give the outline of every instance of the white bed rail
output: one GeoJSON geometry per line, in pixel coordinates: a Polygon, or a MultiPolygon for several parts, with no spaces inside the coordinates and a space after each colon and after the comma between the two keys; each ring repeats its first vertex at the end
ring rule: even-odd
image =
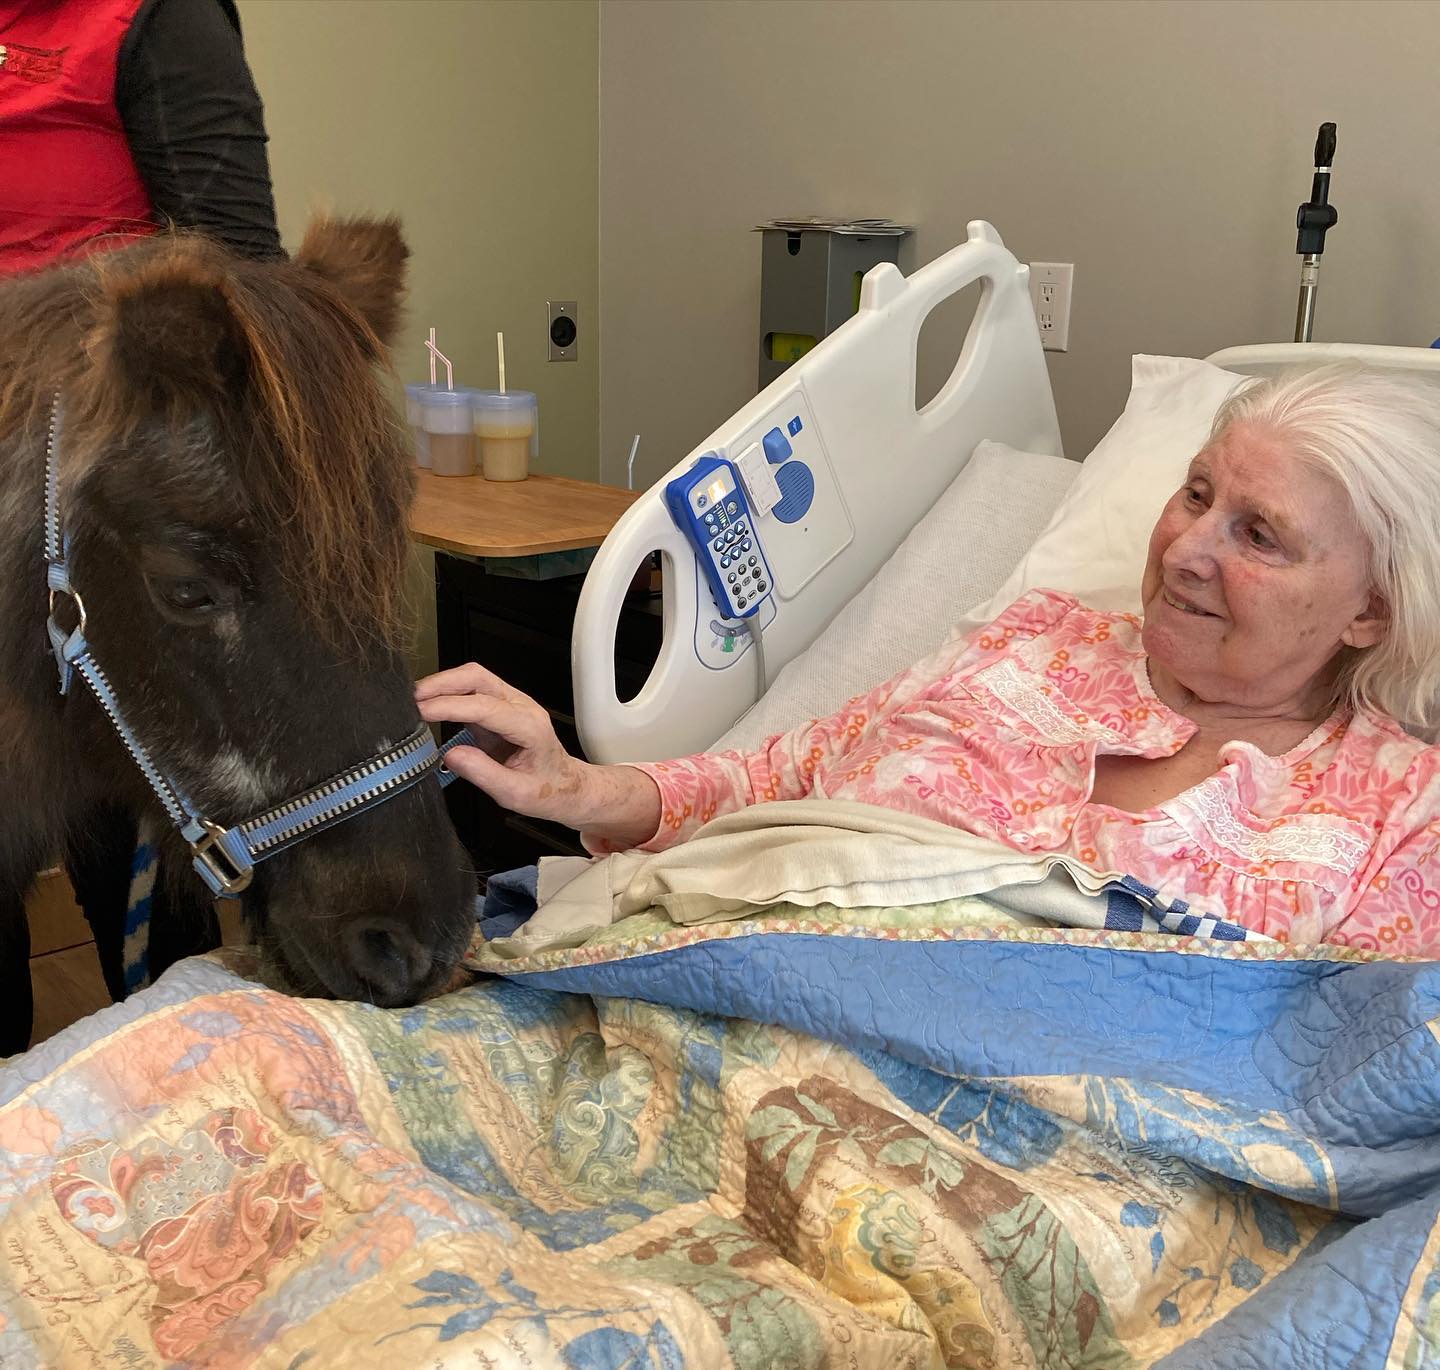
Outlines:
{"type": "Polygon", "coordinates": [[[777,427],[790,435],[795,457],[814,475],[814,500],[804,518],[783,524],[774,515],[755,517],[756,534],[775,572],[775,597],[765,608],[765,649],[771,679],[863,587],[965,464],[978,442],[989,437],[1028,451],[1062,452],[1053,399],[1028,289],[1028,274],[987,222],[969,224],[967,241],[906,278],[892,264],[879,265],[863,278],[859,312],[689,453],[627,511],[600,549],[582,589],[572,643],[576,720],[586,755],[599,762],[658,759],[699,751],[744,713],[756,698],[756,671],[749,639],[711,630],[717,614],[689,544],[672,522],[664,501],[664,486],[706,452],[733,459],[777,427]],[[620,701],[614,684],[614,641],[622,602],[640,564],[658,550],[663,566],[663,646],[648,681],[631,701],[620,701]],[[979,281],[980,303],[953,371],[933,400],[915,409],[917,349],[922,326],[935,307],[979,281]]]}

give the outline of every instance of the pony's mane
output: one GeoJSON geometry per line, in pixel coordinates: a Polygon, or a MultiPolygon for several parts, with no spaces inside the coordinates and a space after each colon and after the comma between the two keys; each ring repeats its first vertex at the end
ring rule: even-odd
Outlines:
{"type": "MultiPolygon", "coordinates": [[[[403,431],[389,391],[376,372],[388,366],[386,350],[360,311],[336,286],[299,261],[257,262],[237,258],[212,241],[194,234],[166,233],[119,251],[97,254],[71,266],[17,279],[0,288],[0,351],[6,374],[0,378],[0,443],[33,441],[38,463],[52,394],[64,396],[68,441],[96,460],[156,415],[156,392],[129,379],[138,365],[164,372],[164,360],[132,356],[145,340],[124,336],[124,304],[149,289],[174,290],[210,303],[206,311],[238,340],[239,371],[211,375],[207,406],[181,387],[168,392],[166,419],[179,429],[207,407],[226,435],[258,437],[245,457],[246,488],[256,513],[278,537],[284,572],[297,588],[297,599],[327,638],[401,642],[406,517],[414,483],[403,431]]],[[[204,338],[175,337],[185,329],[168,328],[162,341],[186,365],[185,347],[203,348],[204,338]]],[[[388,228],[403,263],[404,247],[392,222],[388,228]]],[[[330,225],[311,229],[323,239],[330,225]]]]}

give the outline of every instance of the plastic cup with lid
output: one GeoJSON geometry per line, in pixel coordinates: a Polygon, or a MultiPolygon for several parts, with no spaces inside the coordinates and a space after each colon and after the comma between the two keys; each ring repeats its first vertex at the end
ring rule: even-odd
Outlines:
{"type": "Polygon", "coordinates": [[[405,384],[406,406],[406,419],[412,431],[415,457],[417,466],[423,469],[430,469],[430,460],[428,435],[424,427],[421,404],[423,396],[435,388],[427,384],[405,384]]]}
{"type": "Polygon", "coordinates": [[[431,470],[437,476],[466,476],[474,474],[476,467],[475,436],[472,413],[472,404],[476,393],[473,389],[464,387],[449,389],[425,387],[419,399],[422,426],[427,436],[431,470]]]}
{"type": "Polygon", "coordinates": [[[479,442],[481,471],[486,479],[494,481],[519,481],[527,478],[530,461],[538,456],[538,404],[533,392],[514,390],[505,391],[481,390],[475,393],[473,409],[474,431],[479,442]]]}

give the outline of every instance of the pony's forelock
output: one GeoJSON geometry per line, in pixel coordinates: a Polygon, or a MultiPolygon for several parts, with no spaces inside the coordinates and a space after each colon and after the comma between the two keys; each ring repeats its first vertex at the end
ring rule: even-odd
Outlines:
{"type": "Polygon", "coordinates": [[[244,457],[247,495],[257,515],[274,533],[284,574],[296,585],[296,599],[326,638],[400,644],[404,627],[403,582],[407,513],[413,482],[402,425],[375,359],[386,355],[368,321],[329,281],[296,262],[246,262],[194,234],[165,234],[135,246],[13,283],[0,293],[0,340],[7,355],[24,359],[0,383],[0,438],[33,433],[38,463],[52,394],[60,392],[66,406],[67,459],[94,461],[155,417],[156,396],[126,381],[126,364],[146,359],[125,357],[118,310],[156,283],[218,293],[240,349],[240,381],[220,375],[208,401],[177,386],[165,402],[174,411],[157,417],[179,425],[207,406],[229,436],[250,442],[244,457]]]}

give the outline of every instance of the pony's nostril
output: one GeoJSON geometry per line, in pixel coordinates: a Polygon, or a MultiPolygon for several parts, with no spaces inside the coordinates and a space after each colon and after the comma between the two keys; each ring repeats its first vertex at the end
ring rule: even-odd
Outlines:
{"type": "Polygon", "coordinates": [[[346,932],[345,943],[352,969],[370,988],[376,1004],[391,1006],[407,1001],[415,992],[429,969],[430,956],[414,937],[404,928],[375,921],[367,921],[353,926],[346,932]]]}
{"type": "Polygon", "coordinates": [[[391,962],[399,963],[400,955],[395,939],[389,932],[379,929],[368,929],[361,934],[361,942],[362,960],[369,965],[379,965],[391,962]]]}

